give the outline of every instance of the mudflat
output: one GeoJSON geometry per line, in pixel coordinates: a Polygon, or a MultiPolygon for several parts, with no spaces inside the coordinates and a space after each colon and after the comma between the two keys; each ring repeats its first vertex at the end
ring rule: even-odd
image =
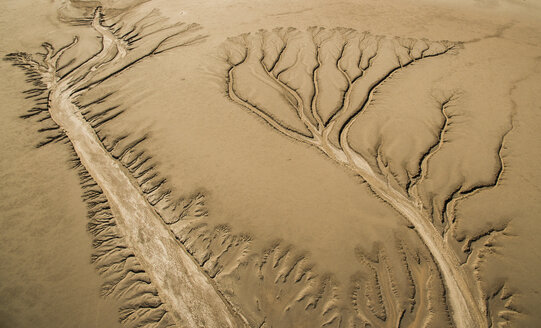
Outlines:
{"type": "Polygon", "coordinates": [[[26,1],[7,1],[2,16],[3,127],[1,200],[2,216],[0,292],[4,299],[0,320],[5,327],[504,327],[533,327],[541,324],[538,271],[541,267],[540,173],[535,164],[541,160],[541,71],[541,5],[531,1],[400,1],[260,1],[256,2],[94,1],[73,0],[36,4],[26,1]]]}

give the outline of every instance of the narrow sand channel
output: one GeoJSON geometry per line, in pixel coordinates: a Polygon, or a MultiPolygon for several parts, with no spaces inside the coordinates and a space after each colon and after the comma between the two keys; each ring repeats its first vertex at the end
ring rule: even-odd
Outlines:
{"type": "Polygon", "coordinates": [[[178,325],[184,327],[239,327],[243,325],[222,298],[209,279],[183,248],[163,222],[132,180],[127,175],[119,163],[115,161],[103,147],[94,131],[81,115],[77,107],[62,90],[61,86],[52,87],[50,99],[50,113],[53,120],[65,131],[82,163],[90,174],[101,188],[108,199],[118,224],[131,248],[148,273],[159,292],[160,296],[178,325]]]}
{"type": "MultiPolygon", "coordinates": [[[[471,291],[475,286],[468,282],[467,274],[462,268],[458,259],[451,249],[446,245],[443,238],[430,222],[430,218],[425,216],[421,209],[412,205],[412,200],[407,198],[392,188],[375,173],[364,159],[350,148],[346,137],[351,124],[345,127],[341,143],[348,158],[348,162],[344,164],[362,176],[374,191],[407,219],[421,238],[432,255],[440,270],[448,293],[448,301],[451,307],[453,320],[457,328],[472,328],[489,327],[485,316],[482,312],[484,305],[477,301],[471,291]]],[[[369,97],[373,96],[372,92],[369,97]]]]}
{"type": "MultiPolygon", "coordinates": [[[[462,267],[455,253],[432,223],[432,219],[424,210],[420,200],[404,195],[388,183],[385,178],[374,170],[368,160],[351,148],[348,138],[350,128],[367,106],[372,103],[374,94],[380,85],[387,81],[398,71],[414,62],[445,54],[454,48],[451,43],[432,53],[411,58],[406,64],[390,65],[381,75],[367,73],[364,77],[367,81],[364,86],[366,95],[358,105],[360,109],[352,114],[348,114],[351,90],[360,83],[362,74],[352,79],[339,65],[346,47],[345,42],[340,57],[333,63],[342,74],[348,85],[341,106],[326,124],[318,115],[314,101],[311,105],[311,109],[317,123],[310,121],[303,112],[304,104],[298,90],[291,87],[279,80],[273,73],[276,63],[267,68],[262,59],[258,62],[270,78],[283,89],[285,95],[295,99],[292,103],[301,123],[305,125],[311,136],[283,126],[274,118],[238,94],[235,85],[239,67],[253,63],[250,59],[252,49],[250,44],[240,41],[235,44],[240,45],[237,51],[243,54],[237,58],[227,58],[228,70],[227,88],[230,99],[261,117],[268,124],[289,138],[316,147],[324,154],[338,163],[347,167],[365,180],[375,194],[389,204],[408,221],[430,252],[440,271],[447,291],[447,301],[451,309],[451,315],[457,328],[475,328],[488,327],[484,299],[474,293],[477,287],[468,274],[462,267]],[[339,124],[339,145],[335,146],[330,138],[332,131],[339,124]],[[342,119],[343,114],[350,117],[342,119]]],[[[317,71],[320,64],[318,49],[315,54],[318,63],[312,72],[312,81],[316,81],[317,71]]],[[[315,96],[319,92],[318,83],[314,82],[315,96]]],[[[281,60],[281,53],[275,58],[275,63],[281,60]]],[[[283,49],[288,46],[285,42],[283,49]]]]}
{"type": "MultiPolygon", "coordinates": [[[[55,75],[49,80],[49,110],[51,117],[69,138],[81,162],[105,194],[124,237],[154,283],[160,296],[178,325],[184,327],[243,327],[246,321],[241,318],[217,290],[210,279],[200,268],[177,240],[144,196],[137,184],[124,169],[105,149],[90,124],[86,121],[73,101],[72,96],[98,82],[92,80],[102,70],[111,72],[106,78],[123,69],[113,65],[127,57],[127,45],[101,25],[101,14],[99,8],[94,15],[93,28],[102,35],[102,50],[73,71],[65,78],[57,79],[55,75]]],[[[486,318],[483,314],[483,304],[476,299],[466,273],[462,269],[457,258],[430,221],[413,201],[392,188],[374,172],[366,160],[350,148],[346,139],[354,118],[348,122],[340,135],[341,149],[327,149],[330,144],[328,134],[313,127],[312,132],[318,137],[313,140],[300,140],[314,145],[336,161],[347,166],[364,178],[374,191],[391,205],[411,223],[431,253],[441,272],[448,294],[448,299],[455,324],[458,328],[487,327],[486,318]]],[[[63,48],[56,54],[45,58],[52,73],[55,69],[59,56],[77,42],[76,38],[73,43],[63,48]]],[[[242,104],[241,99],[235,96],[232,83],[232,73],[237,64],[229,70],[229,89],[234,101],[242,104]]],[[[386,77],[369,89],[366,104],[371,102],[375,88],[393,74],[395,68],[386,77]]],[[[164,38],[158,45],[140,59],[160,52],[159,47],[172,36],[164,38]]],[[[120,66],[125,68],[137,61],[120,66]]],[[[190,44],[191,41],[185,41],[182,45],[190,44]]]]}

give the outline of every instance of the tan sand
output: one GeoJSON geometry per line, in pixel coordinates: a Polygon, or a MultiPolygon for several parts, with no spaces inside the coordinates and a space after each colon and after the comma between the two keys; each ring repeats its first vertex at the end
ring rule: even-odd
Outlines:
{"type": "MultiPolygon", "coordinates": [[[[12,63],[22,66],[34,86],[18,96],[12,85],[4,98],[21,107],[24,95],[36,102],[19,109],[26,122],[12,115],[5,126],[42,132],[34,138],[39,150],[20,144],[11,153],[39,152],[46,162],[60,162],[71,152],[71,179],[54,179],[60,168],[36,179],[66,190],[77,190],[73,180],[77,173],[82,189],[76,208],[88,204],[88,227],[94,248],[91,260],[104,282],[100,293],[118,301],[120,321],[126,326],[157,326],[350,327],[367,325],[377,327],[529,327],[538,325],[540,248],[537,208],[541,194],[539,172],[532,163],[539,162],[539,45],[539,6],[533,3],[495,2],[289,2],[182,3],[159,1],[102,2],[103,17],[95,14],[95,2],[73,1],[43,7],[43,29],[24,29],[27,4],[8,4],[22,16],[10,27],[22,36],[5,40],[6,48],[34,53],[41,41],[50,56],[8,55],[12,63]]],[[[90,239],[61,241],[89,251],[90,239]]],[[[11,314],[8,318],[18,326],[28,326],[22,317],[11,314]]],[[[78,301],[99,304],[110,301],[82,297],[78,301]]],[[[15,206],[9,197],[3,197],[7,214],[15,206]]],[[[26,302],[18,297],[8,305],[14,308],[26,302]]],[[[16,155],[21,163],[30,163],[32,157],[16,155]]],[[[35,310],[36,316],[49,317],[48,310],[35,310]]],[[[60,263],[51,269],[67,276],[60,263]]],[[[23,179],[24,172],[11,174],[10,179],[23,179]]],[[[81,276],[91,267],[80,264],[81,276]]],[[[25,204],[25,212],[36,213],[34,208],[25,204]]],[[[15,229],[8,237],[24,233],[15,229]]],[[[6,161],[7,170],[16,162],[6,161]]]]}

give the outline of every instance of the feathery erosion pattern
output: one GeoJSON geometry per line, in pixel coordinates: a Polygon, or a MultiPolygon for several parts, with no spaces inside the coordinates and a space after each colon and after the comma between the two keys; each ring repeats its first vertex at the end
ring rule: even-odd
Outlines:
{"type": "Polygon", "coordinates": [[[88,207],[88,229],[93,239],[94,253],[92,261],[104,279],[102,295],[115,297],[121,301],[120,320],[126,327],[238,327],[242,326],[265,327],[293,327],[342,326],[351,319],[346,305],[338,296],[338,288],[329,274],[319,274],[306,255],[287,243],[278,241],[263,250],[253,247],[251,236],[232,233],[227,225],[210,226],[206,221],[205,195],[201,192],[176,198],[167,180],[158,172],[156,163],[147,149],[148,135],[136,133],[118,134],[112,126],[126,109],[115,91],[104,91],[106,82],[141,60],[174,48],[191,45],[203,40],[204,36],[194,33],[200,28],[193,24],[166,24],[155,11],[144,15],[127,12],[115,18],[106,18],[97,7],[91,21],[92,28],[100,35],[100,50],[82,59],[74,56],[70,50],[78,47],[78,38],[57,50],[50,43],[44,43],[45,54],[12,53],[5,58],[24,70],[33,87],[23,93],[35,100],[35,105],[20,117],[39,122],[44,137],[36,146],[41,147],[60,142],[70,145],[73,156],[70,164],[78,171],[85,201],[88,207]]]}
{"type": "Polygon", "coordinates": [[[498,148],[494,150],[494,173],[490,180],[464,181],[444,190],[432,190],[427,178],[431,170],[432,158],[440,152],[449,141],[445,136],[453,122],[453,107],[459,94],[455,91],[438,98],[437,110],[441,112],[441,124],[432,128],[437,132],[430,146],[411,160],[417,164],[415,168],[404,167],[385,154],[384,138],[368,149],[354,149],[350,137],[380,87],[402,71],[442,57],[457,54],[461,44],[447,41],[435,41],[385,37],[343,28],[328,29],[313,27],[303,31],[287,27],[229,38],[222,48],[222,55],[227,97],[257,116],[268,125],[292,139],[312,146],[338,163],[349,168],[366,182],[375,195],[390,205],[406,219],[425,245],[430,254],[416,254],[401,245],[396,251],[403,255],[401,269],[390,269],[401,265],[389,263],[390,250],[378,250],[374,256],[359,256],[360,261],[368,267],[371,280],[358,284],[366,293],[355,292],[354,305],[356,318],[370,326],[423,326],[431,321],[431,308],[396,303],[397,290],[391,285],[391,276],[399,276],[399,270],[405,270],[416,291],[410,299],[431,299],[426,293],[444,293],[455,327],[487,327],[507,324],[518,313],[504,285],[494,294],[483,288],[478,269],[493,247],[495,238],[509,235],[507,224],[469,238],[456,235],[455,228],[457,203],[478,193],[498,186],[505,169],[503,158],[506,137],[513,127],[513,118],[502,133],[498,148]],[[440,278],[445,286],[444,290],[437,286],[440,278]]]}
{"type": "Polygon", "coordinates": [[[445,299],[445,291],[438,269],[429,253],[424,249],[417,249],[407,246],[408,241],[396,233],[395,244],[387,245],[375,244],[370,252],[365,252],[360,248],[356,249],[356,257],[363,268],[353,280],[352,302],[355,314],[362,324],[377,327],[452,327],[445,299]]]}
{"type": "Polygon", "coordinates": [[[105,136],[100,135],[100,128],[123,112],[115,106],[96,113],[90,107],[101,102],[109,95],[102,96],[82,105],[80,101],[88,92],[141,60],[175,48],[192,45],[203,40],[204,36],[196,33],[200,29],[196,24],[172,23],[165,22],[156,11],[144,14],[136,11],[123,14],[116,18],[106,19],[97,7],[90,25],[99,36],[100,49],[84,58],[69,57],[78,42],[77,37],[69,44],[57,50],[49,43],[43,43],[45,54],[12,53],[5,58],[24,70],[34,87],[26,91],[27,97],[36,99],[36,104],[21,117],[28,119],[35,119],[43,125],[39,130],[46,135],[37,147],[60,141],[70,142],[74,153],[74,167],[79,167],[84,200],[88,202],[89,230],[93,236],[95,252],[91,259],[105,279],[102,292],[106,295],[113,295],[121,299],[120,320],[129,327],[149,326],[164,327],[173,325],[194,327],[199,326],[217,327],[236,326],[237,317],[223,301],[213,286],[171,234],[161,217],[182,218],[192,215],[199,216],[205,214],[196,206],[203,200],[198,196],[172,201],[163,181],[152,180],[153,169],[146,156],[130,153],[145,137],[131,141],[117,153],[121,138],[108,143],[105,136]]]}
{"type": "Polygon", "coordinates": [[[496,152],[499,166],[493,182],[457,186],[452,194],[435,197],[424,187],[431,158],[444,146],[445,134],[453,117],[452,108],[455,94],[442,98],[439,104],[442,120],[437,139],[418,160],[419,166],[416,172],[396,173],[379,144],[368,157],[350,148],[348,141],[349,130],[372,99],[378,87],[406,66],[455,51],[458,45],[448,42],[386,38],[344,29],[327,30],[315,28],[304,31],[282,29],[229,39],[225,49],[227,93],[231,99],[258,115],[276,129],[294,139],[315,146],[328,156],[351,169],[367,181],[375,194],[390,204],[406,218],[426,245],[426,249],[411,247],[411,229],[401,232],[394,245],[376,245],[371,252],[356,249],[359,270],[348,289],[338,285],[329,274],[319,272],[306,255],[284,241],[278,241],[264,249],[256,248],[250,235],[232,232],[226,224],[212,226],[206,221],[205,195],[203,191],[177,197],[165,176],[160,174],[147,145],[149,135],[142,133],[119,134],[113,125],[127,108],[115,91],[105,90],[105,83],[140,61],[175,48],[196,44],[204,39],[196,24],[168,23],[157,12],[143,13],[134,9],[106,18],[98,7],[91,17],[74,20],[75,24],[89,24],[99,36],[99,51],[82,56],[78,38],[57,50],[49,43],[43,44],[45,54],[12,53],[6,58],[24,70],[33,87],[23,93],[36,104],[21,117],[39,122],[43,138],[36,147],[64,141],[73,151],[72,166],[78,170],[89,219],[88,227],[95,249],[92,261],[105,280],[101,293],[121,299],[120,320],[127,327],[241,327],[431,327],[452,326],[450,312],[456,327],[477,327],[503,325],[519,312],[513,306],[513,297],[504,284],[494,292],[480,290],[479,268],[499,237],[508,235],[507,223],[472,237],[452,235],[457,202],[483,190],[496,187],[504,171],[503,152],[506,132],[496,152]],[[463,245],[460,254],[455,253],[456,244],[463,245]],[[257,92],[259,87],[272,92],[257,92]]]}
{"type": "Polygon", "coordinates": [[[207,210],[205,204],[205,191],[199,191],[187,197],[175,198],[166,177],[159,173],[158,167],[146,145],[150,136],[138,134],[119,134],[111,124],[102,124],[102,113],[109,113],[111,108],[116,108],[115,94],[97,97],[89,93],[80,99],[79,107],[86,108],[83,112],[86,120],[93,126],[103,146],[129,173],[137,182],[142,193],[160,216],[163,222],[208,278],[212,280],[221,295],[232,309],[241,317],[242,325],[253,327],[315,327],[322,326],[344,316],[344,305],[338,298],[338,287],[328,274],[322,274],[317,271],[306,255],[283,241],[277,241],[263,249],[255,248],[251,235],[233,232],[227,224],[210,225],[207,219],[207,210]],[[86,106],[92,102],[93,106],[86,106]]]}

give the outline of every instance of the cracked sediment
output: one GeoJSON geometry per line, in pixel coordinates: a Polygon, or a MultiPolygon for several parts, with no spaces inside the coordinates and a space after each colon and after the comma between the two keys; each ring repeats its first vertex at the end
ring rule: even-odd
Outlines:
{"type": "Polygon", "coordinates": [[[118,225],[128,244],[151,278],[162,299],[178,326],[187,327],[240,327],[244,324],[232,311],[209,279],[184,249],[141,193],[139,189],[117,161],[115,161],[103,147],[95,132],[85,120],[77,107],[71,100],[65,86],[60,83],[51,87],[49,102],[51,118],[64,130],[81,162],[106,195],[118,225]]]}

